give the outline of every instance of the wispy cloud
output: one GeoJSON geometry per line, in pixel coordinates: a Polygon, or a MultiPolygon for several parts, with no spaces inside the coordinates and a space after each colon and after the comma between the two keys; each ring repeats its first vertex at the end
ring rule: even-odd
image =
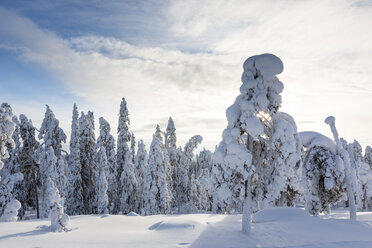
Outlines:
{"type": "MultiPolygon", "coordinates": [[[[225,124],[214,119],[223,119],[225,110],[239,93],[241,65],[245,58],[254,54],[273,52],[283,59],[285,69],[280,78],[285,84],[283,96],[283,109],[298,119],[299,130],[310,129],[329,132],[322,119],[331,114],[336,116],[341,134],[349,138],[353,137],[366,140],[365,135],[369,129],[363,122],[372,122],[372,115],[365,111],[365,106],[372,106],[370,95],[365,93],[371,90],[372,70],[372,33],[368,32],[372,23],[371,6],[362,1],[267,1],[230,1],[208,0],[201,3],[195,0],[185,1],[162,1],[155,14],[150,11],[156,4],[151,0],[139,5],[131,2],[124,4],[112,0],[105,8],[94,3],[73,12],[82,27],[91,17],[94,24],[102,17],[93,15],[99,11],[104,17],[97,32],[87,30],[81,35],[75,32],[72,36],[65,37],[66,33],[51,32],[52,24],[41,24],[45,29],[26,18],[0,7],[0,19],[8,21],[0,23],[0,46],[15,50],[23,60],[39,65],[60,80],[77,96],[88,101],[97,112],[96,116],[103,115],[112,123],[116,123],[118,108],[121,97],[125,96],[128,100],[134,130],[144,130],[157,122],[164,123],[170,115],[180,122],[180,131],[186,131],[185,136],[192,136],[192,129],[206,135],[215,145],[219,141],[221,132],[225,124]],[[116,23],[131,35],[112,35],[109,26],[116,23]],[[131,13],[126,22],[120,18],[120,11],[131,13]],[[136,18],[135,13],[139,13],[141,18],[136,18]],[[351,122],[356,118],[363,121],[351,122]]],[[[55,9],[56,5],[44,5],[50,9],[55,9]]]]}

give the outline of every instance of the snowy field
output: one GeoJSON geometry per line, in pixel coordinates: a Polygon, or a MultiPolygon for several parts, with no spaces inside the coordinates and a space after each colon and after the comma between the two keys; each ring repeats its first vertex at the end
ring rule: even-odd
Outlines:
{"type": "Polygon", "coordinates": [[[266,247],[305,247],[350,248],[359,247],[368,248],[372,247],[372,212],[358,213],[358,221],[348,221],[348,212],[341,210],[335,211],[329,216],[311,217],[304,210],[293,208],[276,208],[262,211],[253,216],[252,231],[251,236],[244,236],[241,232],[241,215],[192,214],[188,215],[124,216],[112,215],[97,215],[73,216],[70,223],[72,230],[68,232],[56,233],[49,231],[50,222],[46,220],[34,220],[6,223],[0,223],[0,247],[134,247],[266,247]]]}

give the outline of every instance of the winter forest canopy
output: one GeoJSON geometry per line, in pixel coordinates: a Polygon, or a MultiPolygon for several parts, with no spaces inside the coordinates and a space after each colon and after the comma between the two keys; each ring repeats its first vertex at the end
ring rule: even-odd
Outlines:
{"type": "Polygon", "coordinates": [[[0,206],[0,221],[14,221],[32,218],[32,213],[36,213],[37,218],[51,218],[52,231],[62,231],[68,228],[69,216],[85,214],[126,214],[133,212],[144,215],[206,212],[228,214],[243,213],[243,232],[249,233],[250,214],[269,207],[282,206],[304,206],[311,215],[318,215],[339,207],[350,207],[350,218],[355,219],[355,211],[372,211],[372,148],[368,145],[364,150],[356,140],[350,141],[338,137],[334,116],[325,117],[325,125],[329,125],[334,137],[330,138],[315,131],[297,132],[296,122],[291,115],[280,110],[284,85],[277,76],[283,71],[283,62],[273,54],[263,54],[248,58],[243,65],[240,92],[235,101],[226,111],[227,125],[222,134],[222,139],[213,152],[205,149],[197,152],[204,139],[199,135],[192,136],[186,144],[177,144],[176,125],[170,116],[165,131],[158,124],[154,129],[151,145],[147,148],[142,140],[137,140],[130,128],[130,105],[123,97],[118,110],[118,130],[111,130],[110,124],[102,117],[97,118],[92,111],[79,113],[77,105],[73,104],[69,150],[64,149],[67,138],[52,110],[47,104],[41,127],[35,127],[25,114],[14,113],[9,103],[2,103],[0,110],[0,206]],[[95,130],[100,130],[96,138],[95,130]]]}

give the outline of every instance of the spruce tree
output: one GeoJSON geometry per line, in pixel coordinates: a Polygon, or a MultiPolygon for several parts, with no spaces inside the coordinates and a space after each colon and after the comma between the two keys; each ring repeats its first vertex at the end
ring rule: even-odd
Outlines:
{"type": "Polygon", "coordinates": [[[22,209],[26,210],[29,207],[33,207],[33,209],[37,210],[37,216],[39,216],[39,198],[36,186],[40,184],[40,177],[39,164],[35,156],[35,154],[39,146],[39,143],[36,139],[35,134],[36,128],[32,125],[32,121],[28,119],[25,115],[20,115],[20,134],[22,141],[22,147],[19,154],[20,170],[23,175],[24,179],[21,184],[23,195],[18,197],[22,205],[22,209]]]}
{"type": "Polygon", "coordinates": [[[84,206],[82,192],[81,161],[80,163],[80,134],[79,121],[78,110],[76,104],[74,104],[73,111],[71,128],[70,147],[69,161],[67,177],[68,179],[68,194],[65,205],[66,205],[66,212],[71,215],[78,215],[84,213],[84,206]]]}
{"type": "Polygon", "coordinates": [[[136,175],[138,188],[137,186],[137,197],[139,212],[142,216],[143,215],[145,214],[144,205],[144,197],[145,191],[144,193],[145,180],[146,172],[148,164],[148,155],[142,139],[138,143],[138,148],[135,159],[135,164],[137,173],[136,175]]]}
{"type": "Polygon", "coordinates": [[[175,193],[176,191],[175,199],[177,207],[179,212],[183,213],[194,212],[195,210],[195,204],[200,205],[192,201],[198,199],[197,192],[197,188],[191,189],[192,183],[196,183],[196,161],[194,161],[194,151],[197,147],[202,141],[202,137],[199,135],[195,135],[185,144],[184,150],[181,156],[179,165],[177,169],[177,175],[175,184],[176,188],[175,193]]]}
{"type": "Polygon", "coordinates": [[[150,147],[148,164],[146,172],[145,180],[144,195],[144,206],[146,215],[161,214],[167,214],[171,212],[171,208],[172,194],[169,188],[169,184],[167,176],[167,170],[169,167],[169,162],[167,154],[163,151],[165,151],[164,145],[159,138],[157,134],[154,134],[152,142],[150,147]]]}
{"type": "MultiPolygon", "coordinates": [[[[99,120],[100,124],[100,134],[97,140],[96,148],[95,149],[96,153],[99,153],[100,147],[104,147],[105,149],[108,169],[107,174],[108,190],[107,188],[108,202],[108,209],[110,213],[113,213],[115,206],[115,202],[117,199],[118,194],[117,167],[116,158],[115,145],[115,141],[114,137],[110,134],[111,128],[109,123],[101,116],[99,120]]],[[[100,164],[96,162],[97,166],[100,164]]],[[[97,157],[100,158],[99,154],[97,157]]]]}
{"type": "Polygon", "coordinates": [[[2,169],[3,165],[3,161],[9,157],[8,149],[13,149],[15,146],[14,140],[12,139],[12,135],[15,129],[15,125],[12,119],[13,113],[12,115],[12,110],[9,104],[5,103],[2,103],[0,109],[0,170],[2,169]]]}
{"type": "Polygon", "coordinates": [[[59,176],[57,172],[57,167],[58,161],[61,157],[62,147],[62,142],[65,142],[66,136],[62,129],[59,126],[59,121],[55,118],[54,114],[47,104],[46,107],[46,111],[44,119],[42,125],[40,129],[39,138],[43,140],[42,146],[38,147],[41,151],[40,162],[41,196],[41,204],[40,213],[41,217],[48,217],[51,208],[54,203],[54,196],[52,196],[55,191],[59,191],[57,187],[57,181],[59,180],[59,176]]]}
{"type": "Polygon", "coordinates": [[[108,179],[107,181],[109,169],[106,155],[106,151],[104,147],[102,145],[99,149],[97,159],[96,185],[97,197],[97,206],[98,214],[107,214],[108,212],[109,201],[108,196],[108,179]]]}
{"type": "Polygon", "coordinates": [[[79,119],[80,135],[80,158],[81,168],[82,188],[82,192],[84,207],[84,213],[89,214],[96,213],[97,206],[95,206],[96,201],[95,182],[95,172],[96,170],[94,160],[94,150],[96,142],[95,138],[94,127],[94,117],[93,112],[89,111],[87,114],[81,113],[81,117],[79,119]]]}
{"type": "Polygon", "coordinates": [[[137,183],[135,175],[135,170],[133,162],[132,154],[129,146],[130,144],[131,134],[129,131],[129,126],[130,122],[129,118],[129,114],[125,98],[122,98],[119,114],[118,134],[117,149],[117,159],[118,177],[117,179],[119,183],[118,192],[118,197],[116,205],[116,212],[120,211],[126,213],[130,211],[135,211],[138,206],[136,193],[137,189],[137,183]]]}

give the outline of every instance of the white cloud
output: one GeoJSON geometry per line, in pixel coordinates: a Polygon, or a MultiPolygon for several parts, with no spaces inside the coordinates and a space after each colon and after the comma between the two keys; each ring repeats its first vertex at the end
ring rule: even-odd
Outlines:
{"type": "Polygon", "coordinates": [[[366,110],[366,106],[372,106],[372,33],[368,32],[372,21],[371,7],[354,1],[226,1],[212,0],[203,2],[192,0],[188,1],[173,1],[164,12],[169,30],[163,30],[164,36],[169,38],[162,47],[143,47],[130,44],[124,41],[107,37],[87,36],[64,39],[47,30],[43,30],[27,19],[0,8],[0,17],[11,21],[9,26],[0,21],[0,35],[6,37],[1,45],[18,49],[25,60],[39,64],[65,83],[74,94],[88,100],[97,117],[103,115],[115,126],[119,104],[122,96],[127,97],[133,130],[137,130],[141,138],[151,139],[152,130],[143,129],[158,122],[165,123],[169,114],[179,123],[178,134],[183,134],[182,141],[199,132],[203,135],[210,149],[219,141],[224,124],[224,110],[233,102],[240,85],[241,65],[245,58],[252,55],[267,52],[275,53],[283,59],[285,69],[280,78],[285,85],[283,96],[283,109],[295,117],[301,130],[310,129],[330,133],[322,120],[328,115],[336,116],[341,135],[348,139],[357,138],[365,145],[372,140],[367,122],[371,123],[372,115],[366,110]],[[180,52],[184,48],[204,52],[194,53],[180,52]]]}

